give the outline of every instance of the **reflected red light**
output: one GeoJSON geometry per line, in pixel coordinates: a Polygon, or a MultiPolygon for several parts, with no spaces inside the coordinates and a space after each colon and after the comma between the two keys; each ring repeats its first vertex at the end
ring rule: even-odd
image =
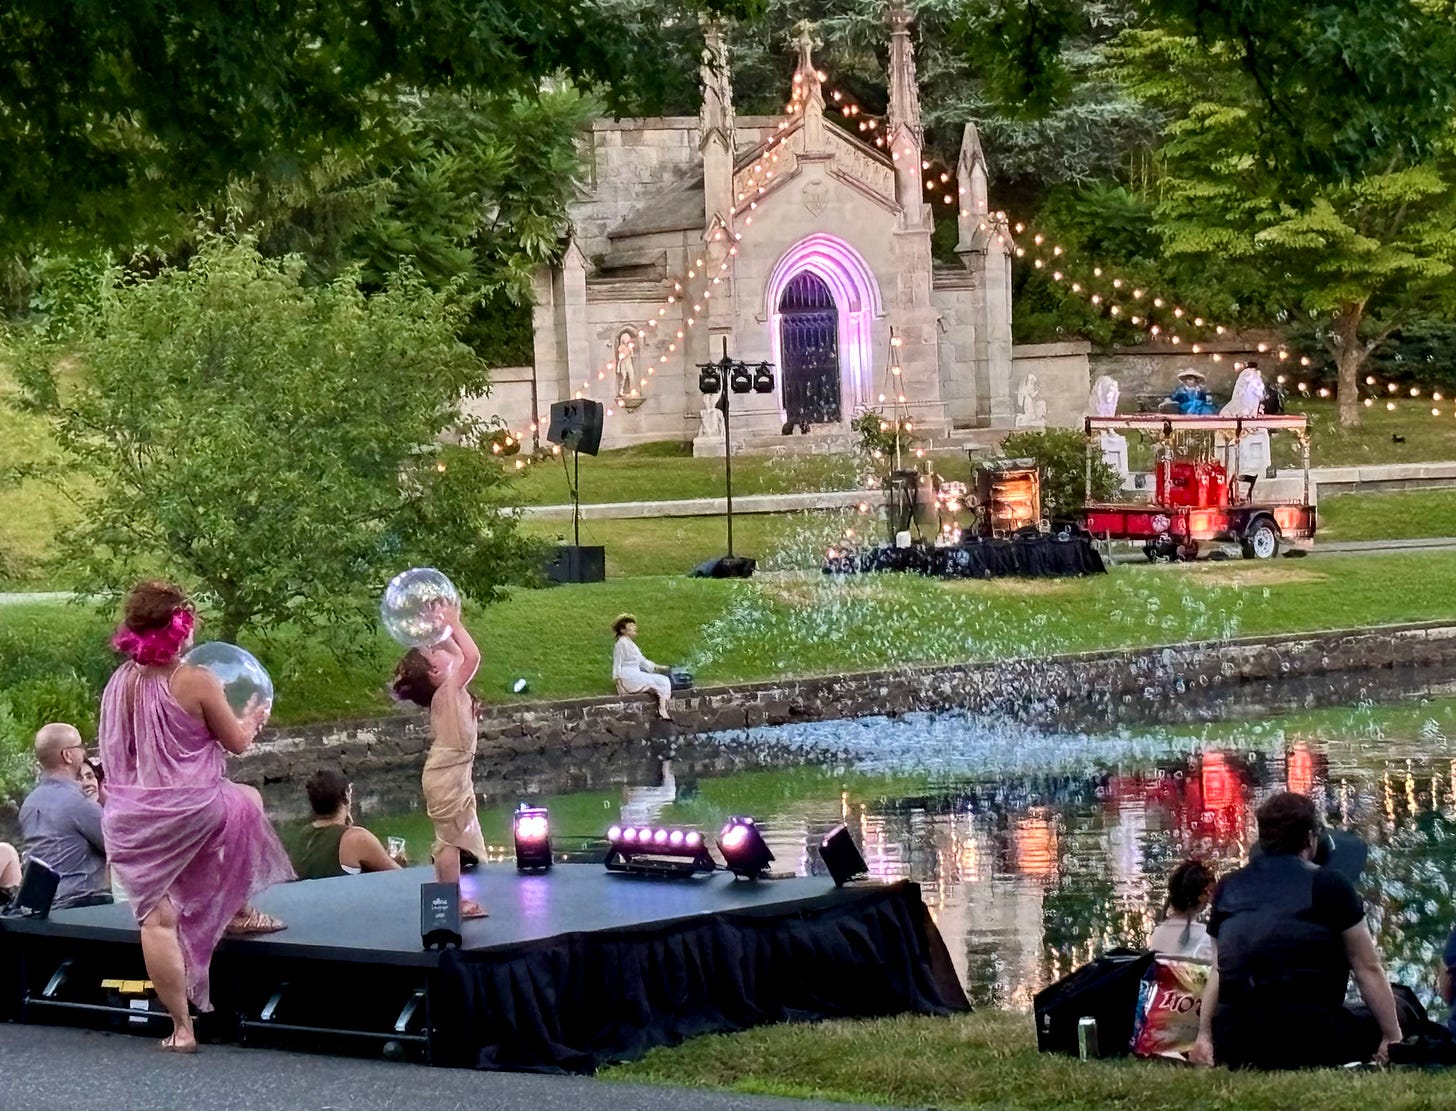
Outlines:
{"type": "Polygon", "coordinates": [[[1287,754],[1287,786],[1289,791],[1307,796],[1311,795],[1315,777],[1314,756],[1305,744],[1295,744],[1287,754]]]}
{"type": "Polygon", "coordinates": [[[1207,809],[1216,810],[1228,809],[1238,803],[1240,786],[1237,775],[1228,765],[1223,754],[1215,752],[1205,753],[1202,761],[1201,778],[1204,805],[1207,809]]]}

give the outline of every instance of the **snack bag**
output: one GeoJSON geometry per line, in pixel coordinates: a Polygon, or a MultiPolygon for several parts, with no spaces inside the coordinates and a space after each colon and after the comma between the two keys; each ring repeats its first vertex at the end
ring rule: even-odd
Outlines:
{"type": "Polygon", "coordinates": [[[1203,993],[1210,967],[1207,962],[1159,957],[1152,962],[1141,983],[1130,1048],[1133,1054],[1139,1056],[1184,1058],[1197,1038],[1203,993]]]}

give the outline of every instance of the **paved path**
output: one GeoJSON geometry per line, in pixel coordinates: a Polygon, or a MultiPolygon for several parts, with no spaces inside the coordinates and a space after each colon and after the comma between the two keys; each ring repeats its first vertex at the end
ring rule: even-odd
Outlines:
{"type": "Polygon", "coordinates": [[[515,1111],[681,1111],[856,1111],[856,1105],[792,1100],[610,1082],[581,1078],[431,1068],[373,1060],[316,1056],[272,1050],[208,1045],[197,1056],[181,1057],[156,1050],[154,1039],[55,1027],[0,1025],[0,1107],[8,1111],[409,1111],[515,1111]]]}

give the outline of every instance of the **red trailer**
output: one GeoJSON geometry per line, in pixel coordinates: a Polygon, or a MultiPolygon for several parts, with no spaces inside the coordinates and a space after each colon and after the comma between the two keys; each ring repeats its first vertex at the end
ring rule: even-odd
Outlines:
{"type": "Polygon", "coordinates": [[[1141,542],[1150,561],[1197,558],[1200,542],[1238,542],[1245,558],[1271,559],[1283,548],[1309,550],[1317,526],[1317,513],[1310,496],[1308,419],[1302,413],[1252,417],[1192,416],[1141,413],[1086,419],[1088,503],[1081,512],[1081,525],[1096,538],[1141,542]],[[1153,490],[1149,501],[1091,503],[1092,461],[1105,452],[1104,433],[1120,434],[1128,429],[1151,435],[1157,440],[1153,490]],[[1252,439],[1268,432],[1292,432],[1301,448],[1303,480],[1290,490],[1290,479],[1279,479],[1282,496],[1267,494],[1268,473],[1239,473],[1241,454],[1252,439]],[[1260,482],[1267,484],[1261,497],[1260,482]]]}

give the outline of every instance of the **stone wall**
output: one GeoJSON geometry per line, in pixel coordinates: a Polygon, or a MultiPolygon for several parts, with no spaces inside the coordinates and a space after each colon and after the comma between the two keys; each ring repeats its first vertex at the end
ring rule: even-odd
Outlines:
{"type": "MultiPolygon", "coordinates": [[[[1238,702],[1257,708],[1286,704],[1288,684],[1307,683],[1311,701],[1344,702],[1381,693],[1402,669],[1456,669],[1456,625],[1434,623],[1137,649],[995,663],[918,667],[699,689],[675,700],[674,712],[682,734],[729,733],[759,726],[915,711],[962,709],[1066,728],[1091,728],[1125,722],[1214,719],[1238,702]]],[[[481,720],[477,778],[529,776],[531,771],[587,762],[591,756],[630,748],[662,734],[646,697],[604,697],[487,707],[481,720]]],[[[257,785],[304,778],[320,765],[335,765],[356,778],[420,767],[429,738],[423,714],[403,714],[373,721],[313,726],[269,734],[245,756],[231,760],[233,778],[257,785]]]]}
{"type": "Polygon", "coordinates": [[[1011,396],[1013,416],[1019,412],[1018,394],[1029,375],[1036,375],[1040,398],[1046,402],[1046,424],[1053,427],[1080,427],[1086,414],[1091,380],[1088,355],[1091,346],[1083,341],[1055,344],[1019,345],[1012,348],[1011,381],[1011,396]]]}

